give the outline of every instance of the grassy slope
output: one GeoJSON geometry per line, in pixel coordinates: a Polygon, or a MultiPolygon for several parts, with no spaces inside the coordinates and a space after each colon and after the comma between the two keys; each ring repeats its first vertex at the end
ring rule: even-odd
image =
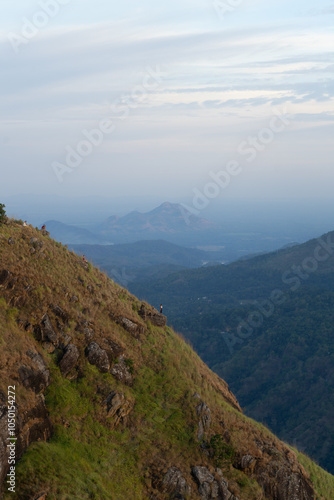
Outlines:
{"type": "MultiPolygon", "coordinates": [[[[197,423],[193,395],[196,391],[211,408],[213,424],[210,431],[211,435],[223,433],[221,421],[229,431],[233,447],[239,454],[256,453],[254,439],[269,439],[282,446],[268,430],[244,416],[230,405],[223,396],[227,391],[225,384],[213,374],[185,342],[171,330],[152,327],[149,323],[144,339],[137,340],[110,319],[109,312],[140,321],[137,312],[140,302],[93,267],[85,270],[76,256],[60,245],[31,229],[13,225],[1,228],[0,256],[2,267],[8,269],[24,283],[34,287],[27,294],[18,284],[15,295],[24,297],[24,305],[15,308],[1,299],[0,306],[0,365],[2,369],[0,387],[5,392],[16,364],[21,362],[22,352],[33,345],[48,362],[52,375],[52,383],[46,392],[46,400],[55,431],[50,442],[33,443],[18,464],[17,495],[5,494],[4,498],[25,500],[42,491],[47,491],[48,499],[145,499],[149,488],[154,491],[155,486],[148,468],[153,464],[163,470],[173,465],[189,471],[191,466],[197,464],[212,466],[212,460],[201,452],[195,437],[197,423]],[[48,309],[50,303],[58,303],[71,317],[67,333],[80,345],[80,334],[75,331],[76,317],[88,315],[100,337],[109,337],[124,347],[128,358],[133,362],[136,377],[134,386],[130,388],[119,383],[109,374],[102,374],[86,362],[84,357],[80,357],[80,376],[69,380],[61,376],[54,355],[47,354],[29,333],[18,327],[17,320],[36,323],[48,309]],[[114,431],[101,415],[101,403],[110,390],[120,390],[135,406],[127,425],[121,425],[114,431]],[[43,255],[30,254],[30,240],[32,236],[44,241],[43,255]],[[7,245],[8,236],[15,237],[15,246],[7,245]],[[93,296],[87,289],[87,284],[95,287],[93,296]],[[73,294],[79,298],[78,302],[69,302],[73,294]]],[[[232,489],[244,500],[263,498],[262,490],[256,482],[227,463],[222,467],[232,489]]],[[[323,481],[323,471],[315,467],[313,463],[305,459],[305,467],[313,475],[319,498],[327,499],[334,496],[334,478],[328,474],[323,481]]],[[[25,391],[18,389],[19,404],[24,405],[25,391]]]]}

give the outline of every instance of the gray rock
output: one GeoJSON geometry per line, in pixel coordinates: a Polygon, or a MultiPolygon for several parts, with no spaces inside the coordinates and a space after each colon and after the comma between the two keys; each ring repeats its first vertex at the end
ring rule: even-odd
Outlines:
{"type": "Polygon", "coordinates": [[[8,239],[8,244],[10,245],[14,245],[15,244],[15,240],[11,237],[9,238],[8,239]]]}
{"type": "Polygon", "coordinates": [[[172,467],[168,469],[168,470],[163,480],[164,493],[168,493],[172,499],[173,498],[182,499],[186,496],[190,497],[191,493],[191,487],[187,483],[187,482],[183,476],[181,471],[176,467],[172,467]]]}
{"type": "Polygon", "coordinates": [[[108,356],[105,350],[103,350],[97,343],[93,342],[88,345],[85,351],[85,355],[87,356],[89,363],[96,366],[100,372],[105,373],[109,372],[110,366],[108,356]]]}
{"type": "Polygon", "coordinates": [[[205,432],[206,432],[210,429],[211,421],[211,411],[209,407],[203,402],[201,402],[196,408],[196,412],[199,418],[198,429],[197,436],[198,440],[202,440],[204,438],[205,432]]]}
{"type": "Polygon", "coordinates": [[[119,320],[119,323],[122,327],[136,338],[139,338],[140,335],[144,333],[144,328],[142,325],[138,325],[138,324],[125,317],[121,317],[119,320]]]}
{"type": "Polygon", "coordinates": [[[116,427],[120,422],[124,421],[133,408],[133,404],[126,400],[125,396],[121,393],[115,392],[117,391],[112,391],[107,397],[104,401],[106,407],[108,419],[112,419],[113,423],[113,427],[116,427]]]}
{"type": "Polygon", "coordinates": [[[125,384],[131,386],[133,383],[133,378],[125,362],[124,356],[120,356],[119,358],[119,362],[115,365],[114,365],[110,371],[110,372],[116,379],[125,384]]]}
{"type": "Polygon", "coordinates": [[[57,347],[58,347],[59,343],[59,338],[52,325],[49,317],[48,314],[45,314],[42,319],[41,326],[41,330],[42,340],[44,341],[48,341],[57,347]]]}
{"type": "Polygon", "coordinates": [[[206,467],[201,466],[197,466],[192,468],[192,474],[198,486],[198,490],[201,498],[201,500],[209,500],[213,499],[226,500],[239,500],[228,489],[228,485],[227,481],[223,478],[223,474],[220,469],[216,469],[216,472],[218,480],[212,475],[206,467]]]}
{"type": "Polygon", "coordinates": [[[250,455],[244,455],[241,459],[240,465],[242,470],[248,469],[251,466],[255,459],[250,455]]]}
{"type": "Polygon", "coordinates": [[[63,310],[60,306],[52,304],[51,305],[50,307],[54,314],[61,319],[64,323],[68,323],[69,319],[69,314],[63,310]]]}
{"type": "Polygon", "coordinates": [[[143,303],[138,313],[141,318],[146,321],[148,320],[153,324],[151,325],[162,327],[166,325],[167,323],[167,317],[155,310],[152,311],[147,309],[144,305],[143,303]]]}
{"type": "Polygon", "coordinates": [[[60,369],[63,375],[68,375],[68,374],[76,365],[79,358],[79,351],[77,347],[73,344],[69,344],[66,348],[62,359],[60,362],[60,369]]]}
{"type": "Polygon", "coordinates": [[[70,300],[71,303],[75,303],[79,301],[79,298],[77,296],[73,295],[70,300]]]}
{"type": "Polygon", "coordinates": [[[24,386],[28,389],[32,389],[36,393],[40,393],[44,389],[50,384],[50,374],[46,364],[43,358],[39,353],[28,350],[26,354],[30,357],[33,366],[29,367],[25,365],[20,366],[18,370],[21,380],[24,386]]]}
{"type": "Polygon", "coordinates": [[[83,333],[85,336],[85,340],[87,343],[91,341],[94,338],[95,334],[94,330],[88,327],[86,327],[83,329],[83,333]]]}

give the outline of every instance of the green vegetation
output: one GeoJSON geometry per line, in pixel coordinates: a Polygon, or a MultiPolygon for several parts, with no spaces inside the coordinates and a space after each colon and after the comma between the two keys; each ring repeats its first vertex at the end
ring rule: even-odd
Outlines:
{"type": "Polygon", "coordinates": [[[235,455],[235,451],[233,447],[224,441],[222,435],[218,434],[211,437],[209,444],[209,448],[210,452],[214,459],[215,463],[217,467],[222,467],[224,464],[233,462],[235,455]]]}
{"type": "MultiPolygon", "coordinates": [[[[333,385],[334,339],[334,256],[321,250],[321,262],[314,259],[320,241],[314,240],[307,243],[276,252],[223,266],[186,271],[172,275],[162,280],[131,286],[131,291],[145,300],[154,301],[158,297],[164,304],[170,324],[184,335],[206,363],[228,383],[247,414],[269,426],[282,439],[303,449],[329,471],[334,471],[333,411],[334,405],[333,385]],[[279,303],[275,303],[272,299],[274,290],[281,290],[279,303]]],[[[334,232],[321,238],[325,243],[334,239],[334,232]]]]}
{"type": "Polygon", "coordinates": [[[5,205],[1,203],[0,204],[0,224],[1,224],[5,221],[6,217],[5,205]]]}

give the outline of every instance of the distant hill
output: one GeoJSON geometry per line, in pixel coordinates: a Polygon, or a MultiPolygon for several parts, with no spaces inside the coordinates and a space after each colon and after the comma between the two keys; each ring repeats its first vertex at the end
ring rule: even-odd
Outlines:
{"type": "Polygon", "coordinates": [[[154,303],[163,302],[171,324],[189,340],[205,362],[229,383],[247,414],[264,422],[283,439],[297,444],[330,471],[334,471],[334,253],[334,231],[318,239],[268,254],[220,266],[183,271],[169,276],[163,280],[157,280],[146,283],[130,283],[130,290],[138,296],[154,303]]]}
{"type": "Polygon", "coordinates": [[[209,252],[178,246],[162,240],[148,240],[128,244],[110,245],[70,245],[79,254],[83,254],[89,259],[105,271],[115,281],[125,286],[131,281],[141,281],[154,278],[163,278],[176,271],[188,268],[193,268],[200,267],[206,263],[216,255],[212,252],[209,252]]]}
{"type": "Polygon", "coordinates": [[[76,226],[64,224],[64,223],[52,220],[49,220],[44,223],[51,236],[58,241],[64,244],[84,244],[82,243],[93,244],[102,243],[104,242],[104,238],[85,229],[80,228],[76,226]]]}
{"type": "Polygon", "coordinates": [[[107,219],[103,224],[98,227],[99,234],[104,236],[117,242],[130,242],[148,239],[163,239],[174,242],[181,241],[192,241],[192,237],[198,240],[205,234],[217,231],[217,226],[213,223],[203,218],[198,217],[190,212],[181,205],[167,202],[149,212],[145,213],[134,211],[122,217],[114,216],[107,219]]]}

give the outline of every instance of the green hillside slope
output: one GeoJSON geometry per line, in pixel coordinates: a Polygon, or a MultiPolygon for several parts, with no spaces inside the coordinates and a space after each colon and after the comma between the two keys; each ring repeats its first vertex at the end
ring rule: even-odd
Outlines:
{"type": "Polygon", "coordinates": [[[140,301],[74,254],[39,231],[10,221],[0,228],[0,476],[4,499],[113,499],[117,500],[186,498],[191,499],[253,499],[304,500],[334,498],[334,478],[281,442],[264,427],[243,415],[237,401],[224,381],[211,371],[182,339],[165,325],[165,318],[150,306],[140,301]],[[8,441],[14,450],[14,492],[9,491],[8,460],[13,457],[8,441]],[[15,413],[15,439],[9,437],[8,421],[15,413]]]}

